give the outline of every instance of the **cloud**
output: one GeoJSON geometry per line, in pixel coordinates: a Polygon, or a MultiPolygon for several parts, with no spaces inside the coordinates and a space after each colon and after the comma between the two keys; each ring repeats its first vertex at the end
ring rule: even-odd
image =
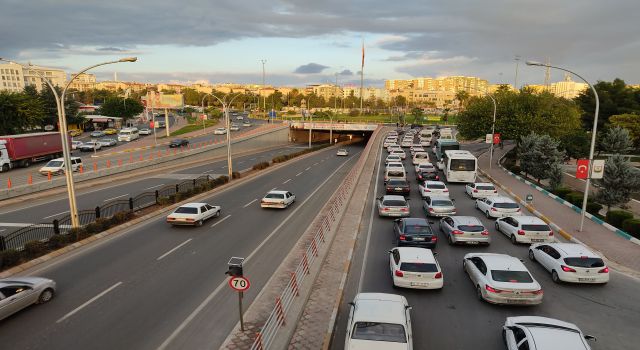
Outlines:
{"type": "Polygon", "coordinates": [[[113,47],[99,47],[101,48],[96,48],[96,51],[111,52],[126,52],[129,50],[113,47]]]}
{"type": "Polygon", "coordinates": [[[349,76],[353,75],[353,72],[351,70],[347,69],[344,70],[338,73],[341,76],[349,76]]]}
{"type": "Polygon", "coordinates": [[[316,74],[320,73],[325,69],[330,67],[322,65],[315,63],[308,63],[308,64],[300,66],[294,70],[294,73],[299,74],[316,74]]]}

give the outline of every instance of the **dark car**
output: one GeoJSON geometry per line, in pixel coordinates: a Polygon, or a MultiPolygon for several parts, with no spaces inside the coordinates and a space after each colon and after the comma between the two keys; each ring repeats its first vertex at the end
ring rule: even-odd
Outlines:
{"type": "Polygon", "coordinates": [[[189,141],[186,139],[174,139],[176,140],[172,140],[169,145],[170,148],[175,148],[179,147],[188,146],[189,145],[189,141]]]}
{"type": "Polygon", "coordinates": [[[437,174],[437,170],[433,169],[434,170],[427,170],[416,173],[416,178],[419,182],[430,181],[438,181],[440,180],[438,175],[437,174]]]}
{"type": "Polygon", "coordinates": [[[394,220],[394,237],[396,246],[416,246],[430,248],[435,248],[437,241],[437,236],[430,227],[430,223],[424,218],[403,218],[394,220]]]}
{"type": "Polygon", "coordinates": [[[408,196],[410,193],[410,187],[409,183],[405,180],[401,179],[389,179],[386,184],[386,194],[396,194],[408,196]]]}

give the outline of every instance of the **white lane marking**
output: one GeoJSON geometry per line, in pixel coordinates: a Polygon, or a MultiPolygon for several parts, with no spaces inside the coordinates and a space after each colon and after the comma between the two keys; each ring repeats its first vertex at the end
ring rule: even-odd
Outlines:
{"type": "Polygon", "coordinates": [[[55,214],[48,216],[42,218],[45,219],[51,218],[62,214],[70,213],[69,212],[69,211],[65,211],[57,214],[55,214]]]}
{"type": "Polygon", "coordinates": [[[303,173],[301,172],[297,174],[296,173],[296,177],[301,175],[303,173]]]}
{"type": "Polygon", "coordinates": [[[164,183],[154,186],[146,188],[144,189],[147,190],[148,190],[156,188],[164,185],[164,183]]]}
{"type": "Polygon", "coordinates": [[[250,160],[255,160],[257,158],[250,158],[250,160]]]}
{"type": "Polygon", "coordinates": [[[366,268],[367,258],[370,244],[370,240],[374,218],[375,211],[376,207],[376,202],[379,180],[381,161],[382,146],[378,152],[377,169],[373,195],[374,199],[372,205],[366,239],[364,255],[362,268],[361,268],[357,291],[360,292],[362,289],[362,285],[364,280],[364,276],[366,268]]]}
{"type": "Polygon", "coordinates": [[[7,229],[1,229],[0,232],[2,232],[6,230],[7,229]]]}
{"type": "Polygon", "coordinates": [[[110,201],[111,200],[116,199],[127,196],[130,194],[125,194],[123,195],[107,199],[104,200],[104,202],[110,201]]]}
{"type": "Polygon", "coordinates": [[[118,282],[112,286],[94,297],[78,307],[65,315],[61,318],[56,321],[56,323],[59,323],[70,317],[101,297],[108,293],[122,284],[122,282],[118,282]]]}
{"type": "Polygon", "coordinates": [[[285,184],[291,181],[291,179],[288,179],[281,184],[285,184]]]}
{"type": "Polygon", "coordinates": [[[321,163],[325,161],[323,158],[320,162],[321,162],[321,163]]]}
{"type": "Polygon", "coordinates": [[[225,220],[231,216],[230,214],[221,219],[216,222],[209,227],[213,227],[217,225],[225,220]]]}
{"type": "MultiPolygon", "coordinates": [[[[35,225],[34,223],[10,223],[6,222],[8,223],[0,223],[0,227],[25,227],[35,225]]],[[[45,227],[52,227],[52,225],[50,224],[43,224],[40,226],[45,227]]]]}
{"type": "Polygon", "coordinates": [[[255,199],[250,202],[244,205],[243,208],[245,208],[249,206],[258,200],[256,199],[255,199]]]}
{"type": "Polygon", "coordinates": [[[273,188],[269,191],[273,191],[277,189],[277,187],[273,188]]]}
{"type": "Polygon", "coordinates": [[[308,167],[304,170],[306,171],[310,170],[311,167],[308,167]]]}
{"type": "Polygon", "coordinates": [[[164,254],[157,258],[157,262],[158,261],[162,259],[178,249],[191,241],[192,240],[191,238],[187,240],[175,247],[164,254]]]}
{"type": "Polygon", "coordinates": [[[318,162],[317,162],[312,165],[315,166],[319,164],[318,162]]]}
{"type": "MultiPolygon", "coordinates": [[[[171,334],[156,350],[163,350],[168,348],[171,343],[188,325],[211,301],[224,288],[228,286],[228,284],[225,278],[207,297],[171,334]]],[[[283,226],[312,198],[342,167],[346,165],[349,160],[347,159],[331,174],[298,206],[257,246],[244,260],[245,264],[252,259],[273,236],[278,233],[283,226]]]]}
{"type": "Polygon", "coordinates": [[[244,163],[244,161],[240,161],[240,162],[237,163],[240,164],[244,163]]]}
{"type": "Polygon", "coordinates": [[[222,170],[223,169],[227,168],[227,166],[222,166],[222,170]]]}

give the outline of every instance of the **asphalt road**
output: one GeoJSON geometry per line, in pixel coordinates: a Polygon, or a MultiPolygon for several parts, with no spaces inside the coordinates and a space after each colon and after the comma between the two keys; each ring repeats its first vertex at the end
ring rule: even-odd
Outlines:
{"type": "Polygon", "coordinates": [[[132,228],[103,242],[59,259],[29,274],[52,278],[58,282],[58,294],[51,303],[31,307],[1,322],[0,343],[18,349],[217,349],[238,321],[237,298],[227,285],[227,260],[233,256],[246,257],[244,270],[251,283],[251,288],[245,295],[245,307],[249,306],[264,285],[353,165],[362,150],[362,145],[352,145],[350,157],[336,157],[333,149],[328,149],[274,171],[207,198],[206,202],[222,206],[222,216],[206,222],[201,228],[167,226],[162,217],[132,228]],[[259,198],[273,188],[289,190],[298,197],[293,206],[285,210],[264,210],[259,207],[259,198]]]}
{"type": "MultiPolygon", "coordinates": [[[[460,246],[449,246],[442,233],[438,233],[439,241],[436,251],[444,274],[444,289],[429,291],[405,289],[393,289],[389,270],[388,251],[392,246],[392,219],[379,217],[373,209],[374,195],[370,194],[365,214],[374,214],[365,219],[358,240],[337,320],[331,349],[343,349],[348,305],[358,291],[391,293],[404,295],[412,307],[414,349],[440,349],[457,350],[480,349],[504,349],[500,330],[507,316],[534,315],[556,318],[577,324],[585,333],[596,336],[599,341],[590,344],[594,350],[616,349],[623,350],[638,349],[637,332],[640,319],[640,281],[612,270],[610,282],[605,286],[585,285],[554,284],[549,274],[538,264],[527,259],[527,245],[513,246],[505,235],[495,232],[493,220],[488,220],[474,208],[474,202],[464,194],[464,185],[450,183],[449,188],[452,198],[456,199],[458,215],[478,216],[490,232],[493,241],[489,247],[460,246]],[[538,306],[498,306],[478,301],[472,284],[462,268],[462,257],[467,253],[476,251],[504,253],[521,258],[536,280],[544,287],[544,302],[538,306]]],[[[414,172],[411,166],[409,173],[412,189],[410,197],[411,213],[412,217],[424,217],[414,172]]],[[[372,180],[371,186],[378,184],[376,197],[383,194],[382,182],[384,163],[382,158],[377,177],[372,180]]],[[[438,232],[438,221],[434,217],[432,227],[438,232]]],[[[481,146],[472,144],[471,149],[480,150],[481,146]]],[[[406,159],[404,167],[410,167],[410,160],[406,159]]],[[[386,151],[382,149],[381,154],[386,157],[386,151]]]]}
{"type": "MultiPolygon", "coordinates": [[[[146,191],[153,191],[161,187],[177,183],[203,175],[210,175],[214,177],[227,174],[227,160],[225,159],[189,168],[175,170],[167,173],[141,178],[136,178],[105,187],[97,188],[89,188],[77,191],[77,203],[80,210],[93,208],[114,199],[126,199],[146,191]]],[[[0,235],[5,235],[21,227],[36,223],[50,223],[55,219],[68,215],[69,206],[66,194],[30,203],[3,207],[0,211],[0,235]]],[[[292,145],[283,148],[249,154],[249,155],[233,157],[233,168],[239,170],[250,168],[257,163],[270,160],[277,155],[299,152],[305,146],[299,145],[292,145]]]]}

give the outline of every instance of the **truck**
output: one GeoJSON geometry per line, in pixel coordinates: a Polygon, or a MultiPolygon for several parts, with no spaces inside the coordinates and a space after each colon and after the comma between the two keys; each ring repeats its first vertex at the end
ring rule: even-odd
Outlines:
{"type": "Polygon", "coordinates": [[[17,167],[28,167],[34,162],[50,160],[55,158],[62,157],[62,145],[60,133],[56,132],[42,132],[40,133],[33,133],[14,135],[0,136],[0,171],[5,172],[17,167]]]}

